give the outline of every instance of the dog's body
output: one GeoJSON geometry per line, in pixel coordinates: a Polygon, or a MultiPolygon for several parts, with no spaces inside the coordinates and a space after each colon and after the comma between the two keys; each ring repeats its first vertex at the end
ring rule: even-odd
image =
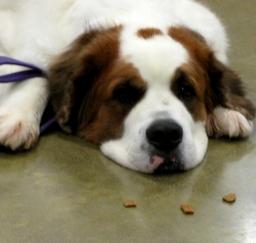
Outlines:
{"type": "MultiPolygon", "coordinates": [[[[36,65],[48,72],[50,82],[43,78],[35,78],[19,84],[0,84],[0,143],[13,149],[31,147],[38,140],[40,120],[50,94],[60,124],[82,137],[100,145],[103,153],[122,165],[135,170],[151,173],[161,167],[175,169],[191,169],[203,159],[207,146],[206,130],[212,136],[247,137],[252,131],[251,120],[254,116],[254,107],[244,96],[238,77],[227,67],[227,40],[223,26],[212,12],[192,0],[144,0],[140,1],[126,0],[97,0],[93,1],[79,0],[44,0],[18,0],[13,3],[7,0],[0,0],[0,19],[2,23],[0,33],[0,55],[7,55],[36,65]]],[[[17,71],[19,67],[1,66],[1,73],[17,71]]]]}

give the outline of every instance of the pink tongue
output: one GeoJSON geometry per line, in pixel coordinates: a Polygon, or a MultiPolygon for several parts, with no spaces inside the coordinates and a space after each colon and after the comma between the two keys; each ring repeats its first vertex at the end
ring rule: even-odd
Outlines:
{"type": "Polygon", "coordinates": [[[155,155],[151,157],[150,162],[150,166],[153,170],[157,168],[164,162],[164,158],[157,155],[155,155]]]}

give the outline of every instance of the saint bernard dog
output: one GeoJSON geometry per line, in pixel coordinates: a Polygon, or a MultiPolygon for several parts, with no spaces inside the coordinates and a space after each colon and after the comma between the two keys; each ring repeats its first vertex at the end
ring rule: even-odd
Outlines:
{"type": "MultiPolygon", "coordinates": [[[[0,84],[0,144],[13,150],[22,149],[30,149],[38,141],[40,121],[47,102],[52,104],[59,124],[64,130],[98,145],[103,154],[122,166],[138,171],[147,173],[189,170],[201,162],[206,152],[209,137],[246,138],[252,133],[255,110],[253,104],[246,98],[239,76],[227,66],[227,52],[228,42],[222,22],[207,8],[194,0],[60,0],[0,0],[0,54],[36,65],[47,73],[47,78],[32,78],[17,84],[0,84]]],[[[11,73],[21,69],[19,66],[1,66],[1,74],[11,73]]]]}

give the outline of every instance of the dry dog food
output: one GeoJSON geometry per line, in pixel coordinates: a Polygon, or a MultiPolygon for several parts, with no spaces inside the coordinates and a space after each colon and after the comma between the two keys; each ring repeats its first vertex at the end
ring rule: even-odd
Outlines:
{"type": "Polygon", "coordinates": [[[123,201],[123,206],[126,208],[133,208],[137,207],[137,203],[133,200],[127,200],[123,201]]]}
{"type": "Polygon", "coordinates": [[[236,194],[234,193],[230,193],[228,194],[223,197],[223,201],[229,203],[234,203],[236,200],[236,194]]]}
{"type": "Polygon", "coordinates": [[[194,211],[191,205],[187,203],[184,203],[183,205],[182,203],[180,207],[184,214],[191,214],[189,215],[194,214],[194,211]]]}

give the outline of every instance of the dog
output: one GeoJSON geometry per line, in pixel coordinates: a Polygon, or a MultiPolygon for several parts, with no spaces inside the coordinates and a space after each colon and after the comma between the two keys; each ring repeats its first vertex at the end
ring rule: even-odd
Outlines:
{"type": "MultiPolygon", "coordinates": [[[[252,133],[255,113],[254,105],[245,95],[241,80],[237,74],[228,67],[227,58],[228,40],[222,23],[208,8],[192,0],[143,0],[139,1],[129,0],[62,0],[18,0],[14,1],[0,0],[0,7],[0,47],[1,55],[9,56],[38,66],[47,73],[47,78],[40,77],[29,79],[18,84],[0,84],[0,144],[13,150],[22,149],[30,149],[38,142],[40,121],[48,101],[53,106],[58,124],[66,131],[98,145],[103,154],[117,163],[130,169],[146,173],[180,171],[192,169],[202,161],[207,149],[208,137],[246,138],[252,133]]],[[[12,73],[24,68],[6,65],[1,67],[1,74],[12,73]]]]}

